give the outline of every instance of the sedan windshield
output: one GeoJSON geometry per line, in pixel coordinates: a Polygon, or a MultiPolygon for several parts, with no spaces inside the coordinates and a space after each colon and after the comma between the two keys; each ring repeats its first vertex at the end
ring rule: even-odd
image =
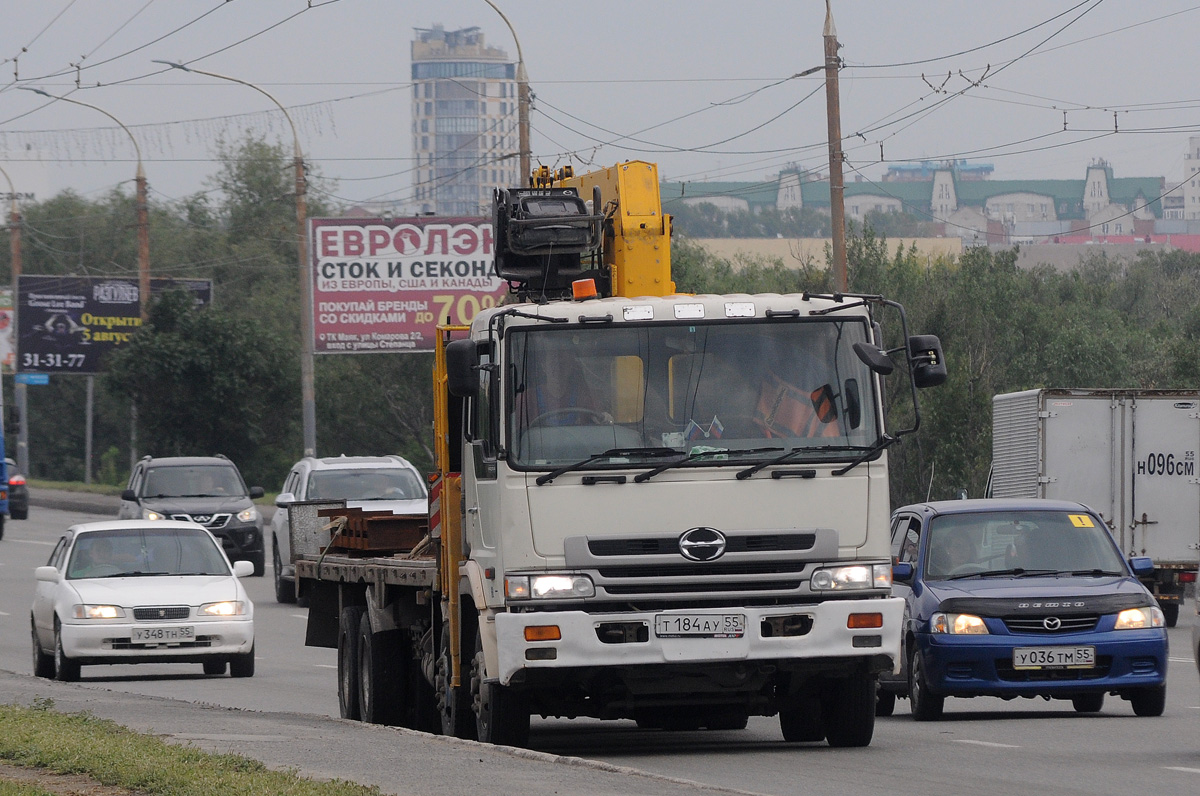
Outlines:
{"type": "Polygon", "coordinates": [[[516,467],[551,470],[586,460],[588,468],[642,466],[637,451],[650,451],[650,467],[662,463],[661,449],[678,450],[681,466],[699,467],[756,461],[795,449],[788,462],[848,460],[879,439],[872,375],[851,350],[854,343],[868,341],[869,329],[863,317],[821,317],[758,323],[706,322],[676,325],[588,327],[584,330],[543,325],[513,330],[509,337],[510,390],[507,396],[510,461],[516,467]],[[612,450],[622,454],[608,459],[600,454],[612,450]]]}
{"type": "Polygon", "coordinates": [[[194,530],[182,529],[163,529],[99,531],[80,535],[73,546],[67,568],[67,579],[164,575],[230,575],[230,570],[225,558],[208,532],[198,528],[194,530]]]}
{"type": "Polygon", "coordinates": [[[1126,568],[1103,522],[1088,513],[1071,513],[1063,511],[997,511],[993,512],[951,514],[935,517],[930,521],[925,563],[925,578],[930,580],[974,577],[1126,574],[1126,568]]]}

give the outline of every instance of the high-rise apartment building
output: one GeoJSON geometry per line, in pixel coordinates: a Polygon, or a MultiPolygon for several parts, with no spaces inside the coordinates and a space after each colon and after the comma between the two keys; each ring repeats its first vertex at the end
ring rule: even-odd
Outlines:
{"type": "Polygon", "coordinates": [[[420,212],[446,216],[489,216],[494,187],[524,184],[518,175],[518,118],[515,64],[508,61],[506,51],[485,45],[484,35],[477,26],[448,32],[439,24],[430,29],[417,29],[412,46],[412,102],[415,204],[420,212]]]}

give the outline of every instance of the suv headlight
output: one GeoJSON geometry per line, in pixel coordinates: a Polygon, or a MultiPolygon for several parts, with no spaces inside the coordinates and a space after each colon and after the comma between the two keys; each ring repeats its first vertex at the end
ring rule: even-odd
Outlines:
{"type": "Polygon", "coordinates": [[[259,513],[256,507],[252,507],[242,511],[237,514],[237,519],[244,522],[250,522],[255,521],[259,518],[259,513]]]}
{"type": "Polygon", "coordinates": [[[892,585],[892,570],[890,565],[884,564],[856,565],[819,569],[813,572],[810,581],[810,587],[814,590],[890,589],[892,585]]]}
{"type": "Polygon", "coordinates": [[[1114,626],[1114,630],[1136,629],[1157,628],[1164,627],[1165,622],[1163,613],[1158,606],[1143,607],[1127,609],[1120,611],[1114,626]]]}
{"type": "Polygon", "coordinates": [[[930,632],[937,634],[976,635],[985,635],[989,632],[982,618],[976,615],[961,613],[947,613],[939,612],[932,615],[930,621],[930,632]]]}
{"type": "Polygon", "coordinates": [[[505,577],[505,594],[509,600],[563,599],[573,599],[595,597],[595,588],[590,576],[575,574],[541,574],[539,575],[513,575],[505,577]]]}
{"type": "Polygon", "coordinates": [[[168,515],[164,514],[164,513],[143,508],[142,513],[143,519],[156,521],[169,519],[168,515]]]}

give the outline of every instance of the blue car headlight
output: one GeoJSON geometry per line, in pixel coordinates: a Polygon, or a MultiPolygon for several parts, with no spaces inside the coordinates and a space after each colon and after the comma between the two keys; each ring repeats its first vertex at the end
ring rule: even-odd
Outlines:
{"type": "Polygon", "coordinates": [[[1159,628],[1164,627],[1165,621],[1163,613],[1157,605],[1121,610],[1114,626],[1114,630],[1159,628]]]}
{"type": "Polygon", "coordinates": [[[985,635],[989,632],[982,618],[974,614],[938,612],[932,615],[930,621],[930,632],[937,634],[970,635],[985,635]]]}

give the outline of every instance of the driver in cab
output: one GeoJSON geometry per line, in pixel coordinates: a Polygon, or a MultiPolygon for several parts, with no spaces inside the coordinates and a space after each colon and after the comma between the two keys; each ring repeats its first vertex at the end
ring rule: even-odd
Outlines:
{"type": "Polygon", "coordinates": [[[577,358],[569,353],[542,352],[528,368],[522,389],[517,398],[517,407],[525,427],[586,425],[612,423],[611,416],[596,398],[577,358]]]}

